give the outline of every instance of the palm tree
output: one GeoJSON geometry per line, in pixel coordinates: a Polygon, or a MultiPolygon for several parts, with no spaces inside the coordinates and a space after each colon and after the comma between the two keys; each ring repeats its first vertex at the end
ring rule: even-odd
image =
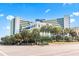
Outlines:
{"type": "Polygon", "coordinates": [[[6,37],[1,38],[3,44],[8,44],[8,42],[9,36],[4,36],[6,37]]]}
{"type": "Polygon", "coordinates": [[[60,27],[54,27],[52,31],[52,32],[55,37],[57,42],[59,39],[56,38],[57,37],[61,36],[62,32],[62,28],[60,27]]]}
{"type": "Polygon", "coordinates": [[[15,44],[16,42],[15,36],[13,35],[9,36],[9,39],[8,40],[10,44],[15,44]]]}
{"type": "Polygon", "coordinates": [[[11,45],[16,43],[15,37],[12,35],[11,36],[7,36],[2,39],[2,41],[4,44],[8,44],[11,45]]]}
{"type": "Polygon", "coordinates": [[[62,31],[62,35],[63,41],[68,38],[67,35],[68,36],[69,36],[70,30],[69,28],[63,28],[62,31]],[[67,37],[67,38],[66,38],[66,37],[67,37]]]}
{"type": "Polygon", "coordinates": [[[22,39],[20,34],[18,33],[14,35],[16,36],[15,37],[17,41],[20,41],[22,39]]]}
{"type": "MultiPolygon", "coordinates": [[[[42,26],[40,29],[40,30],[44,35],[45,37],[47,32],[47,34],[51,34],[53,29],[54,28],[50,25],[45,25],[47,26],[42,26]]],[[[47,35],[50,37],[52,35],[47,35]]]]}
{"type": "Polygon", "coordinates": [[[57,35],[62,33],[62,28],[60,27],[54,27],[52,33],[55,33],[53,34],[57,35]]]}
{"type": "Polygon", "coordinates": [[[69,28],[65,28],[64,31],[65,36],[66,35],[70,33],[70,29],[69,28]]]}
{"type": "Polygon", "coordinates": [[[74,40],[77,35],[77,34],[74,30],[70,30],[70,35],[72,36],[72,40],[74,40]]]}
{"type": "Polygon", "coordinates": [[[41,32],[46,32],[46,26],[42,26],[40,29],[41,32]]]}
{"type": "Polygon", "coordinates": [[[52,26],[48,25],[44,25],[46,26],[42,26],[40,30],[42,32],[51,32],[52,28],[52,26]]]}
{"type": "Polygon", "coordinates": [[[35,28],[35,29],[32,30],[32,39],[34,39],[36,45],[37,43],[37,42],[40,36],[40,30],[35,28]]]}
{"type": "Polygon", "coordinates": [[[25,29],[24,30],[20,32],[20,33],[22,40],[23,41],[27,41],[27,45],[28,43],[28,39],[29,41],[28,36],[29,31],[25,29]]]}
{"type": "Polygon", "coordinates": [[[15,38],[18,44],[20,44],[22,41],[22,37],[20,33],[16,33],[18,34],[15,34],[15,38]]]}

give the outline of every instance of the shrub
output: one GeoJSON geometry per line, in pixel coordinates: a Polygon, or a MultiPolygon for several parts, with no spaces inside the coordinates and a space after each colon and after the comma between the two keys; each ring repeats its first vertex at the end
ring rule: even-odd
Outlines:
{"type": "Polygon", "coordinates": [[[66,42],[72,42],[72,37],[65,36],[64,39],[66,42]]]}
{"type": "Polygon", "coordinates": [[[3,44],[8,45],[12,45],[16,43],[16,39],[12,36],[8,37],[10,36],[6,36],[6,37],[1,39],[3,44]]]}
{"type": "Polygon", "coordinates": [[[52,40],[56,40],[56,36],[52,36],[51,38],[52,40]]]}
{"type": "Polygon", "coordinates": [[[40,37],[40,41],[43,42],[50,42],[51,41],[51,37],[46,36],[44,37],[40,37]]]}
{"type": "Polygon", "coordinates": [[[59,35],[56,36],[56,41],[58,42],[63,40],[63,37],[59,35]]]}

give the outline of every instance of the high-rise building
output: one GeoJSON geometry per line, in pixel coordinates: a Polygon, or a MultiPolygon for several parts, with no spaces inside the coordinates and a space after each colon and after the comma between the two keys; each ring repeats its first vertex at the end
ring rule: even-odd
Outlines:
{"type": "Polygon", "coordinates": [[[70,28],[70,16],[65,15],[64,18],[64,28],[70,28]]]}
{"type": "Polygon", "coordinates": [[[11,20],[11,21],[10,34],[12,35],[18,33],[24,29],[25,28],[27,27],[25,26],[29,26],[31,22],[23,20],[23,19],[19,17],[16,17],[11,20]]]}
{"type": "Polygon", "coordinates": [[[64,28],[70,28],[70,17],[69,16],[65,16],[62,18],[60,18],[48,20],[43,20],[39,21],[36,23],[38,28],[44,25],[49,24],[47,25],[52,25],[54,27],[58,26],[64,28]]]}

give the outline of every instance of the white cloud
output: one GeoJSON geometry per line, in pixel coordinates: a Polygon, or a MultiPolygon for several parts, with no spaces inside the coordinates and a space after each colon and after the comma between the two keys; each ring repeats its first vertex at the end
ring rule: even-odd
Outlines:
{"type": "Polygon", "coordinates": [[[67,5],[71,5],[73,3],[63,3],[63,6],[67,5]]]}
{"type": "Polygon", "coordinates": [[[75,21],[75,19],[70,19],[70,23],[76,22],[75,21]]]}
{"type": "Polygon", "coordinates": [[[5,18],[8,20],[12,20],[14,17],[15,16],[9,15],[5,18]]]}
{"type": "Polygon", "coordinates": [[[70,17],[73,17],[75,15],[71,14],[70,17]]]}
{"type": "Polygon", "coordinates": [[[75,16],[79,16],[79,12],[73,12],[74,17],[75,16]]]}
{"type": "Polygon", "coordinates": [[[0,14],[0,16],[4,16],[4,14],[0,14]]]}
{"type": "Polygon", "coordinates": [[[75,16],[79,16],[79,12],[74,12],[69,16],[71,17],[75,16]]]}
{"type": "Polygon", "coordinates": [[[47,12],[51,11],[51,9],[47,9],[46,11],[45,9],[45,13],[49,13],[47,12]]]}
{"type": "Polygon", "coordinates": [[[10,33],[10,26],[7,26],[6,28],[10,33]]]}

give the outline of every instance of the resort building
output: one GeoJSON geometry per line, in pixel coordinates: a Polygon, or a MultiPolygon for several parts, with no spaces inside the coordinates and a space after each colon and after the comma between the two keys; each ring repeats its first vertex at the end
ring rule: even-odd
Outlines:
{"type": "Polygon", "coordinates": [[[45,25],[52,25],[54,27],[58,26],[64,28],[70,28],[70,17],[69,16],[65,16],[62,18],[53,19],[49,20],[41,19],[36,19],[36,24],[38,29],[39,28],[45,25]]]}
{"type": "Polygon", "coordinates": [[[24,29],[24,27],[25,29],[27,25],[28,27],[31,23],[31,22],[23,20],[23,19],[19,17],[16,17],[11,20],[11,21],[10,34],[12,35],[18,33],[24,29]]]}
{"type": "MultiPolygon", "coordinates": [[[[70,28],[70,17],[69,16],[65,16],[62,18],[53,19],[49,20],[41,19],[36,19],[36,21],[34,22],[26,21],[19,17],[15,17],[12,21],[11,19],[11,28],[10,26],[11,30],[10,28],[11,34],[12,35],[18,33],[24,29],[30,29],[30,30],[34,28],[41,28],[41,27],[46,25],[50,25],[54,27],[58,26],[64,28],[70,28]]],[[[50,34],[50,33],[49,32],[49,34],[50,34]]]]}

